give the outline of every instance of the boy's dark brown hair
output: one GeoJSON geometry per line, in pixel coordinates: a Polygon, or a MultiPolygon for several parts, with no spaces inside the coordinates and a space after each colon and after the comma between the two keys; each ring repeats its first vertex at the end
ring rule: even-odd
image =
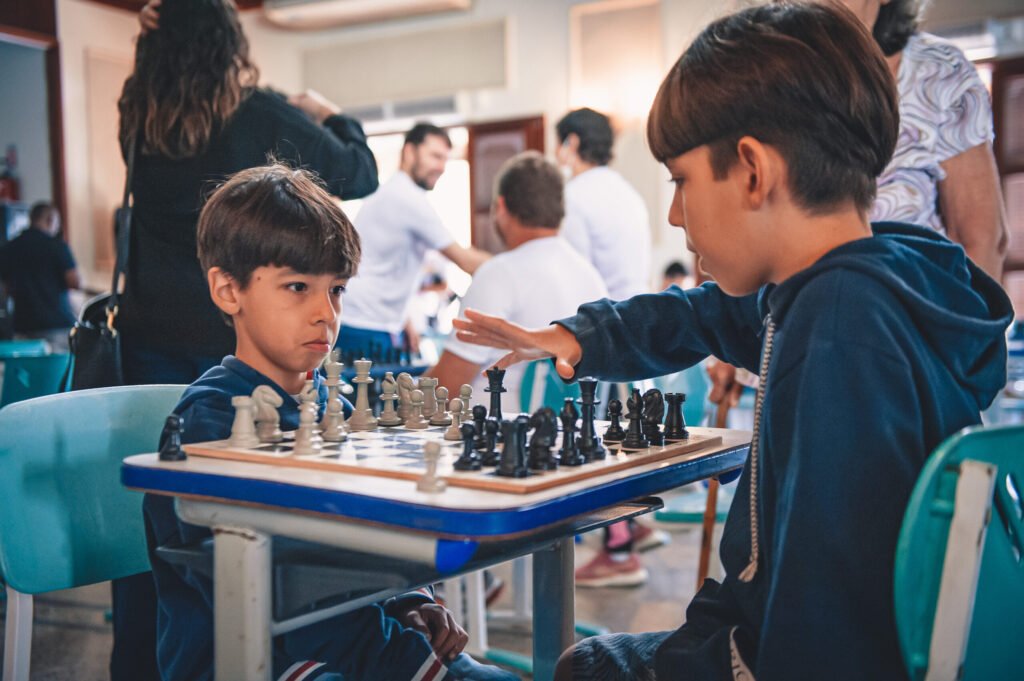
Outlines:
{"type": "Polygon", "coordinates": [[[565,214],[563,192],[563,179],[557,168],[536,151],[527,151],[514,156],[502,166],[495,183],[495,195],[503,197],[507,210],[525,227],[541,227],[558,229],[565,214]]]}
{"type": "Polygon", "coordinates": [[[693,42],[663,81],[652,107],[647,130],[649,146],[660,163],[706,144],[710,146],[714,178],[723,179],[736,160],[736,143],[746,134],[776,148],[788,164],[788,185],[795,202],[810,213],[824,213],[849,200],[865,213],[875,200],[876,180],[891,159],[898,132],[898,100],[894,80],[875,41],[853,14],[838,4],[775,3],[743,10],[710,24],[693,42]]]}
{"type": "Polygon", "coordinates": [[[204,272],[215,266],[224,270],[244,288],[256,268],[263,266],[289,267],[303,274],[333,274],[347,279],[355,274],[361,255],[360,237],[334,197],[327,192],[313,174],[277,163],[241,171],[233,175],[212,194],[200,214],[197,230],[198,257],[204,272]]]}

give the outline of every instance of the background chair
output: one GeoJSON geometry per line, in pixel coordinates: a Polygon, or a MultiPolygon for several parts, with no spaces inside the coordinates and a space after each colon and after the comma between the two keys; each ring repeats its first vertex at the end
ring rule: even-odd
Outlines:
{"type": "Polygon", "coordinates": [[[62,392],[61,382],[69,360],[69,354],[50,354],[37,356],[20,356],[4,360],[3,385],[0,394],[0,407],[19,401],[62,392]]]}
{"type": "Polygon", "coordinates": [[[1024,587],[1024,426],[967,429],[945,441],[928,460],[913,490],[902,525],[896,552],[894,592],[896,621],[901,648],[910,678],[914,681],[972,681],[1019,678],[1021,673],[1020,653],[1024,640],[1020,624],[1024,587]]]}
{"type": "Polygon", "coordinates": [[[38,356],[47,354],[51,351],[49,345],[45,340],[39,339],[29,339],[27,340],[8,340],[0,341],[0,360],[5,360],[16,357],[33,356],[38,356]]]}
{"type": "Polygon", "coordinates": [[[165,385],[106,388],[59,394],[18,402],[0,409],[0,523],[0,576],[6,584],[7,603],[3,681],[28,681],[32,631],[33,595],[106,581],[150,570],[141,511],[141,495],[127,490],[120,484],[120,463],[125,456],[156,450],[164,421],[186,387],[165,385]]]}

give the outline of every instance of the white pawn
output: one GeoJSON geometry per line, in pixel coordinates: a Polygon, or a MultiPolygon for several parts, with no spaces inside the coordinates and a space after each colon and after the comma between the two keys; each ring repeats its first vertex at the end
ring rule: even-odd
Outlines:
{"type": "Polygon", "coordinates": [[[423,392],[417,389],[412,391],[411,396],[410,414],[408,419],[404,423],[405,428],[418,430],[428,428],[429,424],[427,420],[423,418],[422,414],[423,398],[423,392]]]}
{"type": "Polygon", "coordinates": [[[433,415],[429,420],[430,426],[449,426],[452,422],[452,417],[447,413],[448,407],[448,391],[446,387],[442,386],[436,389],[435,396],[437,409],[433,415]]]}
{"type": "Polygon", "coordinates": [[[304,402],[300,408],[300,417],[299,426],[296,432],[293,451],[293,455],[298,456],[317,454],[321,448],[320,438],[315,433],[317,410],[316,405],[311,402],[304,402]]]}
{"type": "Polygon", "coordinates": [[[259,441],[265,443],[279,442],[284,438],[280,428],[280,415],[277,409],[283,405],[283,400],[279,393],[268,385],[261,385],[256,387],[251,396],[255,406],[257,433],[259,441]]]}
{"type": "Polygon", "coordinates": [[[254,410],[255,406],[252,398],[246,395],[232,396],[232,406],[236,409],[229,442],[230,446],[238,448],[249,448],[258,446],[260,441],[256,431],[254,410]]]}
{"type": "Polygon", "coordinates": [[[403,422],[395,409],[395,402],[399,399],[397,391],[398,389],[397,383],[393,376],[392,372],[386,372],[385,376],[382,380],[382,394],[380,399],[384,403],[384,407],[378,421],[378,425],[385,427],[393,427],[402,425],[403,422]]]}
{"type": "Polygon", "coordinates": [[[471,402],[473,390],[471,385],[467,384],[464,384],[460,387],[459,396],[463,405],[462,422],[467,422],[472,420],[472,406],[471,402]]]}
{"type": "Polygon", "coordinates": [[[417,490],[426,493],[437,493],[442,492],[447,488],[447,482],[437,475],[437,470],[441,453],[441,447],[439,443],[432,441],[425,444],[424,449],[424,458],[426,469],[425,473],[417,482],[417,490]]]}
{"type": "Polygon", "coordinates": [[[463,405],[460,398],[454,398],[450,401],[449,406],[451,417],[451,424],[444,434],[444,439],[451,441],[461,441],[462,435],[460,430],[463,405]]]}
{"type": "Polygon", "coordinates": [[[324,416],[320,424],[321,432],[321,436],[325,441],[332,442],[342,442],[347,439],[347,435],[345,431],[345,420],[342,401],[339,397],[335,396],[328,400],[325,410],[324,416]]]}

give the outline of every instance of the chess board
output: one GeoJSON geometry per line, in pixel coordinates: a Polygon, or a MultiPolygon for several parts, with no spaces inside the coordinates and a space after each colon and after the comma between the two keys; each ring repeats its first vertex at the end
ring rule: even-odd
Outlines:
{"type": "MultiPolygon", "coordinates": [[[[690,436],[687,440],[668,442],[665,446],[622,452],[619,443],[604,443],[608,451],[606,458],[573,467],[564,465],[553,471],[531,471],[529,476],[522,478],[503,477],[496,474],[494,467],[485,467],[478,471],[455,471],[452,465],[462,452],[462,442],[443,440],[444,427],[433,427],[423,430],[409,430],[401,427],[349,433],[346,442],[324,444],[317,454],[297,456],[293,454],[293,433],[285,433],[285,439],[279,443],[266,443],[253,448],[234,448],[225,440],[197,443],[182,447],[188,455],[373,476],[417,480],[425,473],[423,451],[426,441],[437,441],[443,446],[437,473],[452,486],[521,494],[542,490],[587,478],[605,474],[699,450],[721,444],[722,438],[700,428],[689,428],[690,436]]],[[[609,423],[596,420],[597,432],[602,434],[609,423]]],[[[554,451],[561,445],[560,435],[554,451]]]]}

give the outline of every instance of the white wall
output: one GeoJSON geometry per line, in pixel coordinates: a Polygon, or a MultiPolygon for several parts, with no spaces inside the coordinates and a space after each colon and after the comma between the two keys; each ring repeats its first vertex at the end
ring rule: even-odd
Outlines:
{"type": "Polygon", "coordinates": [[[29,204],[44,200],[52,200],[52,179],[48,130],[45,123],[48,119],[44,50],[0,41],[0,61],[2,72],[0,82],[0,139],[0,159],[10,144],[15,144],[18,156],[17,172],[21,183],[21,201],[29,204]]]}

